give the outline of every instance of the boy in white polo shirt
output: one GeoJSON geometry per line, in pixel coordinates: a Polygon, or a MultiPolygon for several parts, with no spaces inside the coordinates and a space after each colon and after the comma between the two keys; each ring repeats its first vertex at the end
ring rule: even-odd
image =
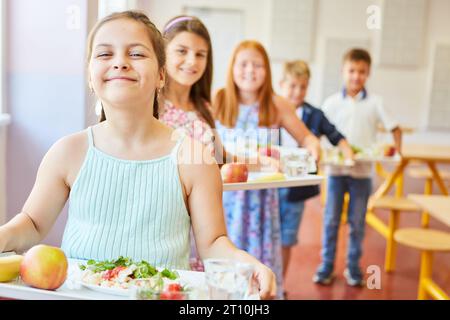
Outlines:
{"type": "MultiPolygon", "coordinates": [[[[348,220],[350,227],[350,236],[347,257],[347,267],[344,274],[348,284],[352,286],[363,286],[365,282],[359,263],[362,253],[362,244],[365,228],[365,216],[369,197],[371,193],[373,165],[369,164],[358,163],[353,167],[327,167],[328,181],[328,197],[325,209],[321,256],[322,262],[312,280],[319,284],[327,285],[331,283],[334,277],[333,272],[337,239],[345,193],[349,192],[350,197],[348,213],[348,220]]],[[[382,98],[367,93],[365,85],[370,73],[371,61],[370,55],[366,50],[358,49],[352,49],[345,55],[343,63],[343,75],[345,86],[342,92],[338,92],[327,99],[324,103],[322,109],[327,117],[347,139],[351,145],[361,148],[371,147],[375,144],[378,124],[381,122],[387,130],[392,132],[397,152],[401,151],[401,131],[397,123],[386,111],[383,107],[382,98]]]]}

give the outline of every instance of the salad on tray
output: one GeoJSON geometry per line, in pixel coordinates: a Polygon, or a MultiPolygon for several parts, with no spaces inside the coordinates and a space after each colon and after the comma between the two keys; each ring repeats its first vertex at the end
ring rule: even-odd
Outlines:
{"type": "Polygon", "coordinates": [[[129,258],[119,257],[118,259],[101,261],[89,260],[84,264],[78,264],[81,271],[81,282],[86,285],[91,286],[98,286],[103,288],[107,288],[123,290],[134,289],[139,294],[151,295],[154,299],[174,299],[183,298],[188,288],[180,283],[180,278],[178,272],[170,270],[166,268],[159,270],[146,261],[136,262],[129,258]]]}

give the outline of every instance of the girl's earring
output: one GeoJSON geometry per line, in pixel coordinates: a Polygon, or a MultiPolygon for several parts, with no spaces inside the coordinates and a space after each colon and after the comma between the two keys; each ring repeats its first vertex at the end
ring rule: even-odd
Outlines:
{"type": "Polygon", "coordinates": [[[103,108],[102,102],[99,100],[97,100],[95,106],[95,113],[98,117],[99,116],[101,115],[101,112],[103,108]]]}

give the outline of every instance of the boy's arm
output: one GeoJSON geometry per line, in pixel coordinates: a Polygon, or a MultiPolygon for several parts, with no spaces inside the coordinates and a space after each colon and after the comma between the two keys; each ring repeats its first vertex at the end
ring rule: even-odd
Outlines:
{"type": "Polygon", "coordinates": [[[318,111],[321,112],[320,131],[321,134],[326,136],[330,143],[336,146],[345,138],[337,129],[334,124],[331,123],[323,112],[318,111]]]}
{"type": "Polygon", "coordinates": [[[354,154],[352,149],[349,143],[348,142],[345,138],[343,138],[339,141],[338,146],[340,150],[341,150],[344,155],[344,158],[348,160],[353,160],[354,158],[354,154]]]}
{"type": "Polygon", "coordinates": [[[384,106],[382,101],[380,97],[380,102],[378,105],[378,111],[379,119],[383,124],[386,129],[392,132],[395,147],[398,153],[401,154],[402,140],[402,132],[400,127],[395,119],[388,111],[384,106]]]}

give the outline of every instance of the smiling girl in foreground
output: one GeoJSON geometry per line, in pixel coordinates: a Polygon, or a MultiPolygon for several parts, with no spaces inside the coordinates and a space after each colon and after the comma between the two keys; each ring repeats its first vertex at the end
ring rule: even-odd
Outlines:
{"type": "Polygon", "coordinates": [[[204,259],[214,257],[244,261],[254,264],[262,298],[273,297],[276,290],[275,279],[271,270],[243,251],[236,249],[227,237],[222,208],[222,183],[217,165],[212,158],[208,164],[190,164],[189,159],[182,158],[192,150],[201,150],[191,138],[173,140],[173,130],[157,120],[157,92],[164,85],[164,45],[160,33],[144,14],[130,11],[109,15],[95,26],[88,40],[88,70],[90,85],[102,104],[102,122],[81,132],[62,138],[46,154],[39,169],[35,185],[21,212],[0,229],[0,251],[23,251],[40,242],[50,230],[69,197],[70,200],[69,216],[61,246],[69,258],[104,260],[125,256],[135,260],[146,260],[157,266],[188,270],[189,244],[189,231],[192,224],[200,255],[204,259]]]}

